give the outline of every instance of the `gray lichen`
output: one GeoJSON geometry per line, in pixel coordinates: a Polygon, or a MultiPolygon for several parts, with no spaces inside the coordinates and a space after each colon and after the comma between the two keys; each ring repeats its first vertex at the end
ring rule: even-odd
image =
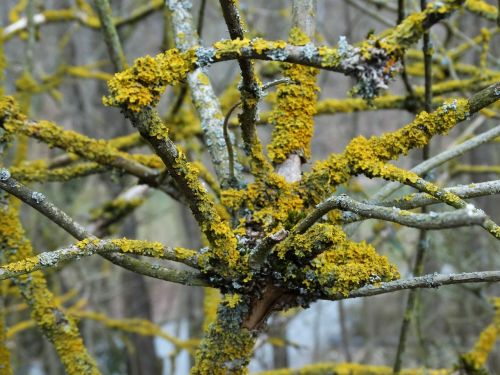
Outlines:
{"type": "Polygon", "coordinates": [[[310,43],[308,43],[303,47],[302,52],[303,55],[306,59],[311,60],[318,55],[318,51],[314,44],[310,43]]]}
{"type": "Polygon", "coordinates": [[[207,48],[203,47],[199,47],[196,51],[197,61],[197,65],[201,68],[205,68],[211,65],[215,56],[215,49],[211,47],[207,48]]]}
{"type": "Polygon", "coordinates": [[[8,180],[11,176],[10,172],[6,169],[4,168],[0,168],[0,181],[4,181],[8,180]]]}
{"type": "Polygon", "coordinates": [[[45,197],[42,193],[34,191],[33,193],[32,191],[31,198],[37,203],[38,203],[42,202],[45,198],[45,197]]]}
{"type": "Polygon", "coordinates": [[[340,36],[338,44],[338,49],[341,60],[341,66],[346,74],[355,78],[357,82],[353,88],[352,93],[360,96],[366,100],[370,100],[377,96],[381,89],[387,89],[388,82],[392,79],[394,73],[398,71],[400,67],[399,63],[393,64],[389,66],[390,57],[385,49],[374,46],[369,47],[369,57],[365,57],[361,52],[360,48],[350,45],[345,36],[340,36]]]}
{"type": "Polygon", "coordinates": [[[271,60],[276,61],[283,61],[287,58],[289,54],[288,53],[285,49],[279,48],[265,52],[266,56],[268,56],[271,60]]]}

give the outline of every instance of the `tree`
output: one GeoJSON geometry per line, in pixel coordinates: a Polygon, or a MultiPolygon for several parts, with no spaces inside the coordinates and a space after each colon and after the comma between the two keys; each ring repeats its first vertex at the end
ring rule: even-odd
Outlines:
{"type": "MultiPolygon", "coordinates": [[[[247,30],[235,1],[220,0],[220,7],[230,38],[205,46],[199,38],[205,7],[216,5],[201,1],[198,25],[194,23],[190,1],[153,1],[120,18],[114,17],[108,0],[80,1],[68,9],[38,10],[36,0],[27,0],[11,9],[11,23],[2,30],[2,45],[18,35],[26,39],[25,64],[15,83],[15,96],[2,96],[0,104],[1,146],[4,155],[0,178],[0,188],[6,192],[0,225],[3,310],[1,373],[12,373],[5,320],[11,299],[21,297],[31,312],[31,320],[53,346],[67,374],[100,374],[99,366],[85,347],[76,319],[95,319],[109,327],[148,336],[160,335],[173,342],[178,349],[196,350],[192,374],[246,374],[255,343],[273,314],[297,307],[307,308],[317,300],[337,301],[410,289],[393,369],[355,364],[326,364],[302,369],[302,373],[418,373],[418,370],[401,370],[410,323],[416,316],[417,289],[469,283],[481,285],[500,281],[500,271],[470,269],[466,272],[424,273],[430,231],[477,225],[497,249],[500,229],[491,215],[466,200],[500,193],[500,180],[454,186],[452,174],[472,172],[478,168],[459,164],[435,177],[429,172],[500,136],[500,125],[478,134],[468,130],[445,150],[431,155],[430,139],[453,131],[458,124],[479,119],[492,125],[497,118],[500,89],[498,62],[489,47],[499,28],[485,29],[457,45],[455,39],[463,36],[454,22],[472,15],[499,23],[498,8],[482,0],[421,1],[421,9],[415,10],[412,4],[372,1],[360,10],[387,24],[371,7],[397,11],[397,22],[380,33],[369,32],[365,40],[352,44],[341,35],[335,47],[319,46],[315,0],[291,0],[292,25],[288,41],[259,38],[247,30]],[[175,283],[220,290],[221,299],[209,291],[208,310],[206,329],[199,345],[171,337],[150,321],[147,309],[142,320],[115,320],[77,305],[68,308],[49,288],[47,279],[81,258],[98,256],[133,273],[175,283]],[[108,112],[117,107],[136,132],[107,140],[93,138],[46,120],[31,120],[33,95],[47,92],[57,99],[57,89],[67,77],[107,79],[107,89],[102,100],[108,112]],[[189,207],[202,236],[203,247],[191,249],[138,239],[108,237],[111,226],[132,215],[154,189],[189,207]],[[96,66],[62,65],[55,74],[39,81],[34,55],[40,27],[55,22],[76,22],[84,27],[100,30],[114,75],[96,70],[96,66]],[[395,109],[410,112],[414,118],[405,125],[398,117],[392,119],[397,129],[380,135],[352,137],[343,150],[311,163],[315,115],[395,109]],[[35,183],[70,181],[99,173],[132,176],[110,184],[123,190],[94,214],[91,225],[83,225],[44,195],[30,186],[35,183]],[[402,278],[397,265],[368,242],[353,240],[354,230],[367,218],[419,229],[412,276],[402,278]],[[122,46],[125,30],[160,8],[166,13],[165,52],[138,58],[129,66],[122,46]],[[35,252],[20,219],[21,201],[34,208],[78,241],[54,251],[35,252]],[[318,100],[318,75],[322,72],[351,77],[353,98],[318,100]],[[242,73],[236,94],[233,83],[219,98],[211,84],[209,66],[235,59],[242,73]],[[50,159],[27,160],[29,138],[65,152],[50,159]],[[392,162],[416,149],[423,149],[423,161],[409,170],[392,162]],[[357,175],[390,182],[375,194],[366,180],[359,186],[357,175]],[[273,125],[266,152],[256,127],[262,124],[273,125]],[[269,65],[278,65],[280,78],[261,82],[269,65]],[[405,95],[384,93],[401,76],[405,95]],[[392,200],[389,196],[404,185],[418,191],[392,200]],[[277,95],[269,95],[272,111],[260,113],[259,106],[272,88],[277,95]],[[439,24],[446,25],[446,35],[431,35],[430,29],[439,24]],[[467,63],[465,51],[478,51],[476,65],[467,63]],[[130,151],[147,144],[145,154],[130,151]],[[166,104],[160,101],[167,89],[170,101],[166,104]],[[422,76],[424,88],[413,85],[422,76]],[[358,190],[364,191],[366,199],[360,202],[358,190]],[[422,51],[413,49],[422,39],[422,51]],[[441,203],[439,212],[428,208],[441,203]]],[[[480,336],[474,348],[447,366],[466,373],[482,373],[499,330],[499,314],[480,336]]],[[[7,66],[8,57],[1,59],[2,72],[7,66]]],[[[60,36],[62,45],[73,35],[60,36]]],[[[354,0],[345,2],[360,8],[354,0]]]]}

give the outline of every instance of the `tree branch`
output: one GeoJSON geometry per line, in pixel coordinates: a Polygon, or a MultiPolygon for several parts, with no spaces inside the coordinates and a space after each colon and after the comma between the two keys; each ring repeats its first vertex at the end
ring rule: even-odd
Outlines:
{"type": "Polygon", "coordinates": [[[437,288],[441,286],[446,285],[469,283],[487,283],[500,281],[500,271],[480,271],[476,272],[451,274],[439,274],[435,273],[413,278],[381,283],[377,285],[367,285],[351,292],[346,296],[340,294],[332,295],[325,294],[321,299],[334,300],[339,300],[351,298],[365,297],[395,292],[408,289],[429,288],[437,288]]]}
{"type": "MultiPolygon", "coordinates": [[[[480,183],[474,183],[467,185],[460,185],[443,189],[444,191],[452,193],[463,199],[473,198],[482,196],[500,194],[500,180],[496,180],[480,183]]],[[[416,193],[392,200],[373,203],[379,206],[394,207],[407,210],[428,205],[442,203],[441,201],[425,193],[416,193]]],[[[350,219],[348,222],[352,222],[350,219]]]]}
{"type": "MultiPolygon", "coordinates": [[[[49,253],[41,254],[33,260],[24,260],[26,267],[21,267],[21,271],[32,266],[43,268],[44,264],[51,266],[61,260],[66,260],[94,254],[103,246],[101,255],[116,264],[139,273],[169,281],[178,282],[182,280],[201,278],[201,274],[191,273],[191,276],[175,277],[177,271],[171,270],[162,266],[147,264],[136,259],[117,254],[109,254],[109,246],[116,251],[131,252],[144,255],[157,257],[183,263],[197,269],[196,251],[191,255],[184,254],[180,257],[175,249],[164,247],[159,244],[145,241],[123,240],[117,240],[101,241],[82,226],[76,222],[68,215],[46,199],[41,193],[33,191],[11,178],[8,170],[1,168],[0,173],[0,188],[15,196],[38,211],[80,241],[89,240],[88,242],[81,244],[82,248],[76,245],[68,249],[63,249],[60,255],[62,259],[51,257],[49,253]],[[87,252],[81,251],[90,246],[87,252]]],[[[19,266],[13,269],[19,271],[19,266]]]]}
{"type": "MultiPolygon", "coordinates": [[[[476,136],[466,141],[428,159],[414,167],[410,171],[416,174],[421,175],[426,173],[450,160],[462,155],[466,152],[472,150],[500,135],[500,124],[492,129],[476,136]]],[[[377,202],[393,194],[401,185],[397,182],[389,182],[372,197],[371,203],[377,204],[377,202]]]]}
{"type": "Polygon", "coordinates": [[[471,207],[452,211],[439,213],[431,212],[428,214],[415,213],[394,207],[390,208],[358,202],[343,194],[339,196],[334,196],[329,198],[317,206],[315,211],[304,220],[308,225],[313,223],[328,212],[334,209],[339,209],[343,211],[350,211],[344,214],[343,218],[349,220],[350,212],[352,212],[364,218],[370,218],[388,221],[411,227],[423,229],[441,229],[483,224],[487,217],[483,211],[471,207]]]}

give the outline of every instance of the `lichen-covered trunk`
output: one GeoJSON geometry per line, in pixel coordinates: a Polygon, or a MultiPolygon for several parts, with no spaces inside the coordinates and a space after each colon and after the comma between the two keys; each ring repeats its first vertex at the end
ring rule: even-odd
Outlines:
{"type": "Polygon", "coordinates": [[[253,348],[255,341],[255,334],[243,326],[245,318],[249,311],[250,304],[248,300],[244,300],[236,294],[231,297],[226,297],[219,306],[215,320],[208,328],[197,352],[195,365],[191,371],[191,375],[205,375],[248,374],[247,367],[253,352],[253,348]]]}

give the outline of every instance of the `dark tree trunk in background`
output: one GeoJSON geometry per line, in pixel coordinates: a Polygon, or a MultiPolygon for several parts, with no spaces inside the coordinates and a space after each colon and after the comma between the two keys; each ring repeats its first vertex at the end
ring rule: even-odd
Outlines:
{"type": "MultiPolygon", "coordinates": [[[[123,292],[124,312],[127,318],[139,318],[153,321],[150,296],[147,284],[143,276],[132,272],[123,272],[122,277],[123,292]]],[[[128,353],[127,357],[128,361],[127,366],[128,375],[153,375],[162,373],[162,360],[156,354],[154,343],[154,337],[134,334],[128,334],[134,352],[128,353]]],[[[124,226],[123,234],[128,238],[135,238],[136,222],[132,216],[124,226]]]]}

